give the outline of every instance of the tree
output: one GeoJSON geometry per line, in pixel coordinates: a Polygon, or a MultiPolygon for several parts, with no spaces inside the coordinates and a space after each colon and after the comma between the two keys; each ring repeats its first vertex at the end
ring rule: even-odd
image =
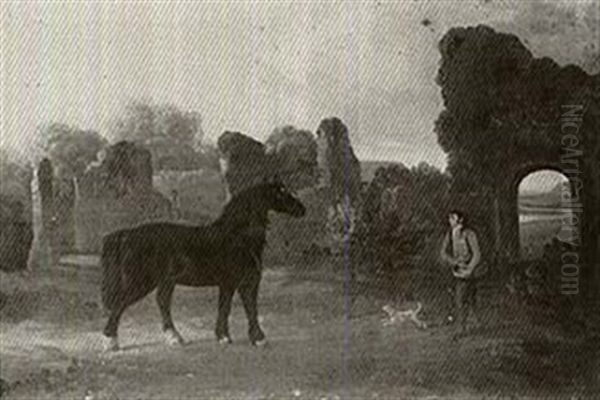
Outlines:
{"type": "Polygon", "coordinates": [[[364,258],[375,263],[375,269],[394,275],[413,255],[418,254],[428,238],[435,237],[434,233],[445,227],[443,219],[446,212],[449,183],[449,177],[434,167],[425,163],[421,163],[411,169],[400,163],[378,168],[367,189],[361,212],[361,228],[358,233],[362,247],[361,252],[364,258]]]}
{"type": "Polygon", "coordinates": [[[53,123],[40,129],[40,133],[43,153],[53,162],[56,177],[60,180],[70,180],[73,178],[81,178],[89,164],[96,159],[97,153],[107,145],[107,141],[100,135],[96,132],[91,130],[83,130],[76,127],[60,123],[53,123]]]}
{"type": "Polygon", "coordinates": [[[193,170],[208,167],[214,167],[212,159],[205,156],[200,114],[194,111],[183,111],[172,105],[157,105],[138,102],[132,102],[127,106],[123,115],[115,122],[111,137],[114,142],[127,141],[143,146],[151,152],[154,171],[163,170],[193,170]]]}
{"type": "Polygon", "coordinates": [[[0,149],[0,271],[11,272],[26,269],[28,264],[30,251],[34,236],[31,218],[32,214],[31,204],[32,202],[31,183],[33,176],[32,168],[27,164],[0,149]]]}
{"type": "Polygon", "coordinates": [[[33,171],[29,162],[13,153],[4,149],[0,149],[0,193],[5,196],[22,201],[24,203],[31,203],[31,181],[33,177],[33,171]]]}
{"type": "Polygon", "coordinates": [[[276,166],[277,174],[290,189],[298,190],[315,185],[318,178],[317,145],[314,137],[310,131],[306,130],[300,130],[290,125],[276,128],[266,141],[266,150],[267,154],[274,158],[274,162],[276,166]]]}

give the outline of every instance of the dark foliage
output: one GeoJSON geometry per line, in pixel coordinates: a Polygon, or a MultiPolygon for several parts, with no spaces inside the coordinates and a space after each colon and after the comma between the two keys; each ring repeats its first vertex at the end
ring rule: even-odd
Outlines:
{"type": "Polygon", "coordinates": [[[445,215],[448,205],[449,177],[432,166],[423,163],[418,166],[410,169],[401,164],[381,167],[376,171],[374,179],[368,186],[365,193],[361,211],[360,224],[355,239],[360,247],[363,260],[372,265],[371,272],[381,271],[394,274],[404,267],[410,266],[414,257],[432,249],[426,248],[445,226],[445,215]]]}
{"type": "Polygon", "coordinates": [[[16,159],[6,152],[0,149],[0,271],[10,272],[18,271],[27,268],[29,256],[33,238],[33,227],[31,221],[31,204],[32,200],[31,183],[33,176],[32,168],[21,160],[16,159]]]}

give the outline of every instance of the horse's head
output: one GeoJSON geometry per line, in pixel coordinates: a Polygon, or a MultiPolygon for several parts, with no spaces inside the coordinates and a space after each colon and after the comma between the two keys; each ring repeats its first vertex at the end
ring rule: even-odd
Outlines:
{"type": "Polygon", "coordinates": [[[269,209],[281,213],[285,213],[297,218],[304,216],[306,212],[306,209],[302,202],[287,189],[284,184],[278,181],[267,183],[264,186],[264,201],[268,204],[269,209]]]}

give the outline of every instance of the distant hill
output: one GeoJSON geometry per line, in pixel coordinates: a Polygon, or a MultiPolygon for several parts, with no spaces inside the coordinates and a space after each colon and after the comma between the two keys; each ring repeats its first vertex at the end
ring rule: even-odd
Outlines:
{"type": "Polygon", "coordinates": [[[562,182],[553,187],[550,191],[542,193],[527,193],[519,195],[519,213],[558,213],[562,209],[567,208],[562,202],[562,192],[564,189],[562,182]]]}

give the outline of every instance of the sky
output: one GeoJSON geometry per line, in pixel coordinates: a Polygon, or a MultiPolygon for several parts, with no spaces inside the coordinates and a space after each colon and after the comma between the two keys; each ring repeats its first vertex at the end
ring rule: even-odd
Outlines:
{"type": "Polygon", "coordinates": [[[322,118],[338,116],[347,124],[356,153],[361,160],[383,160],[401,162],[410,166],[423,160],[444,170],[447,158],[438,145],[432,127],[444,104],[435,80],[440,57],[436,44],[450,27],[486,24],[500,31],[518,34],[535,56],[549,56],[562,65],[574,63],[593,73],[600,69],[600,59],[594,57],[600,52],[599,1],[445,0],[406,0],[390,2],[161,2],[3,2],[0,6],[0,146],[26,153],[31,150],[38,126],[56,121],[109,134],[111,122],[122,113],[126,104],[133,100],[172,104],[184,110],[193,110],[202,114],[202,127],[208,140],[214,140],[225,130],[237,130],[263,140],[278,126],[289,124],[314,132],[322,118]]]}

